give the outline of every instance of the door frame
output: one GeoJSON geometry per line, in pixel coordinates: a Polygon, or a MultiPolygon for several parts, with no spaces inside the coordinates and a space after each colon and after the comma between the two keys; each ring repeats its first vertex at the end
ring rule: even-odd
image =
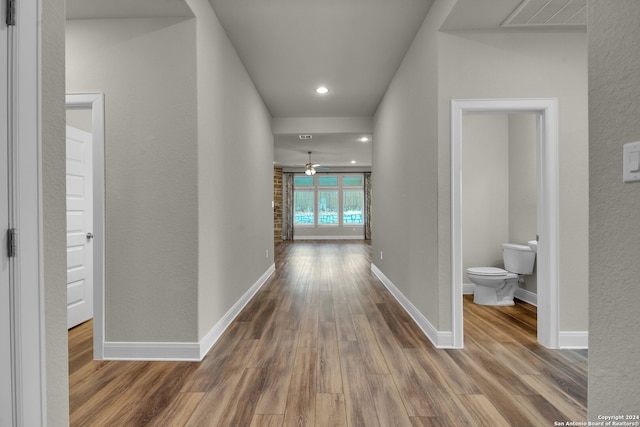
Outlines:
{"type": "Polygon", "coordinates": [[[451,194],[452,210],[451,214],[452,262],[452,320],[453,348],[463,348],[464,343],[462,292],[463,288],[462,239],[462,125],[463,115],[476,114],[534,113],[537,118],[537,224],[539,239],[537,254],[538,287],[537,294],[538,307],[537,338],[539,343],[548,348],[559,348],[558,247],[558,221],[559,217],[558,194],[558,99],[481,99],[459,100],[453,99],[451,103],[451,194]]]}
{"type": "Polygon", "coordinates": [[[45,321],[44,258],[42,170],[42,156],[41,47],[41,2],[37,0],[28,0],[17,3],[16,26],[11,28],[13,51],[10,66],[10,74],[13,90],[8,101],[11,114],[11,129],[9,144],[13,147],[12,170],[13,174],[12,191],[14,226],[19,231],[13,279],[14,290],[13,301],[14,310],[12,328],[15,345],[15,412],[14,426],[45,426],[47,422],[46,328],[45,321]]]}
{"type": "Polygon", "coordinates": [[[93,337],[94,359],[99,360],[104,359],[104,339],[105,335],[104,322],[104,289],[105,275],[104,271],[105,257],[105,177],[104,146],[105,136],[104,93],[83,93],[81,94],[66,94],[66,109],[89,109],[92,113],[92,137],[93,159],[92,165],[93,173],[93,250],[93,337]]]}

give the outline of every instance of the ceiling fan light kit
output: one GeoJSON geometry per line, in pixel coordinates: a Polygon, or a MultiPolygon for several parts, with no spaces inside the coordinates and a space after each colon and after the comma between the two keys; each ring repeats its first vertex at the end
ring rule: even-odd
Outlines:
{"type": "Polygon", "coordinates": [[[315,167],[320,165],[316,165],[312,164],[311,160],[311,156],[312,152],[310,151],[308,152],[309,158],[309,162],[306,164],[305,169],[305,174],[311,176],[315,175],[316,172],[315,167]]]}

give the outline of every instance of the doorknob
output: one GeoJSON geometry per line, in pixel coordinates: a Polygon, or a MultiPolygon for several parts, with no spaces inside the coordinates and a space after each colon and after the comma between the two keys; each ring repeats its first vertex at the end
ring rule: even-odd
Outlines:
{"type": "Polygon", "coordinates": [[[90,240],[94,238],[94,235],[90,232],[89,231],[86,235],[87,240],[90,240]]]}

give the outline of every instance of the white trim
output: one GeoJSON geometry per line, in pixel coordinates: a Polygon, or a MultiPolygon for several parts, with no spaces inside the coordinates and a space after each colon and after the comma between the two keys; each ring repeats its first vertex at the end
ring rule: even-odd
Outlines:
{"type": "Polygon", "coordinates": [[[389,291],[405,310],[432,343],[438,348],[453,348],[453,335],[451,331],[438,331],[420,311],[413,305],[391,281],[376,265],[372,263],[371,270],[374,274],[389,291]]]}
{"type": "Polygon", "coordinates": [[[172,342],[104,342],[104,360],[125,360],[130,361],[134,360],[157,361],[200,361],[200,344],[196,342],[186,342],[182,343],[172,342]]]}
{"type": "Polygon", "coordinates": [[[538,288],[538,342],[549,348],[557,348],[559,332],[558,311],[558,265],[557,261],[558,247],[558,140],[557,99],[483,99],[478,100],[451,100],[451,171],[452,211],[451,226],[452,248],[452,323],[454,347],[463,348],[462,269],[462,126],[462,117],[466,114],[501,113],[537,113],[538,192],[537,207],[537,219],[539,239],[537,259],[539,283],[546,284],[538,288]]]}
{"type": "Polygon", "coordinates": [[[225,330],[229,327],[233,320],[237,317],[240,312],[255,295],[275,271],[275,264],[272,264],[269,268],[256,282],[234,305],[225,315],[200,341],[200,359],[204,358],[204,357],[217,341],[225,330]]]}
{"type": "Polygon", "coordinates": [[[560,331],[559,336],[559,347],[563,349],[588,349],[588,331],[560,331]]]}
{"type": "Polygon", "coordinates": [[[525,289],[518,287],[515,292],[514,297],[529,304],[536,306],[538,305],[537,296],[538,295],[534,293],[525,289]]]}
{"type": "MultiPolygon", "coordinates": [[[[519,287],[515,290],[514,297],[522,301],[532,305],[537,306],[537,295],[534,293],[519,287]]],[[[463,295],[474,295],[474,290],[476,285],[472,283],[463,283],[463,295]]]]}
{"type": "Polygon", "coordinates": [[[93,285],[93,312],[94,320],[93,337],[94,359],[99,360],[104,358],[105,335],[104,324],[104,311],[105,277],[104,269],[105,251],[105,164],[104,159],[105,125],[104,93],[92,93],[88,94],[66,94],[66,109],[91,109],[92,113],[93,175],[93,201],[94,223],[93,232],[94,236],[93,243],[94,250],[93,255],[94,270],[93,285]]]}
{"type": "Polygon", "coordinates": [[[266,282],[275,271],[275,264],[272,264],[267,270],[231,308],[215,326],[198,342],[104,342],[104,360],[138,360],[161,361],[201,361],[246,305],[266,282]]]}
{"type": "Polygon", "coordinates": [[[304,236],[294,235],[294,240],[364,240],[364,235],[357,235],[347,236],[349,235],[341,236],[304,236]]]}
{"type": "Polygon", "coordinates": [[[41,48],[40,39],[41,5],[39,0],[17,2],[16,26],[11,29],[15,55],[12,67],[14,95],[12,106],[14,131],[15,199],[15,226],[18,231],[17,255],[15,259],[15,291],[14,305],[17,309],[14,320],[15,353],[16,403],[17,415],[16,426],[47,426],[46,391],[46,344],[44,275],[42,186],[41,63],[41,48]]]}

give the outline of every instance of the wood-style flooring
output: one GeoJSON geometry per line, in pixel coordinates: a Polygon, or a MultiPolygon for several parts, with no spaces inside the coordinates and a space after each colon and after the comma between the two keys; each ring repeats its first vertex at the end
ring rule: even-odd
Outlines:
{"type": "Polygon", "coordinates": [[[370,271],[370,246],[363,242],[296,242],[277,245],[276,272],[221,337],[202,362],[132,362],[91,360],[91,321],[69,331],[70,410],[71,426],[333,426],[553,426],[555,421],[586,421],[587,351],[549,350],[536,343],[536,308],[521,302],[512,307],[477,306],[465,295],[465,350],[437,350],[370,271]]]}

